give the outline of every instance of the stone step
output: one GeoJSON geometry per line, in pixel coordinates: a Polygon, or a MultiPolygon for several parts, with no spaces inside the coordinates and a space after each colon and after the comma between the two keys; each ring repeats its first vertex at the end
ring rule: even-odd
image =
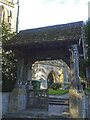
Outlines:
{"type": "Polygon", "coordinates": [[[63,98],[56,98],[52,97],[54,98],[49,98],[49,104],[52,105],[68,105],[69,107],[69,99],[63,98]]]}
{"type": "Polygon", "coordinates": [[[53,99],[49,99],[49,102],[69,102],[69,100],[61,100],[53,99]]]}
{"type": "Polygon", "coordinates": [[[49,102],[50,105],[68,105],[69,107],[69,103],[67,103],[61,102],[63,103],[59,102],[49,102]]]}
{"type": "Polygon", "coordinates": [[[70,100],[67,98],[61,98],[49,97],[49,99],[61,100],[70,100]]]}

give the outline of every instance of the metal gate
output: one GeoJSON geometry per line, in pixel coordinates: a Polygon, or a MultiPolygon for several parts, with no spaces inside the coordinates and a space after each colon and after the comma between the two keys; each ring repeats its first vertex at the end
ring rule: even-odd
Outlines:
{"type": "Polygon", "coordinates": [[[34,109],[41,109],[48,110],[49,100],[49,94],[48,89],[38,90],[29,90],[28,88],[27,93],[27,108],[34,109]]]}

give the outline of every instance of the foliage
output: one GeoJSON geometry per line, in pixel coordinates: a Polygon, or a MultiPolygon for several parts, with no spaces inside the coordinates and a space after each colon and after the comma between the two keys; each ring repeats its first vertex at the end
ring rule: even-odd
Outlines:
{"type": "Polygon", "coordinates": [[[52,88],[54,90],[61,88],[62,84],[61,86],[61,83],[51,83],[53,84],[49,87],[52,88]]]}
{"type": "MultiPolygon", "coordinates": [[[[4,92],[8,92],[12,91],[13,87],[14,88],[16,81],[16,65],[17,61],[14,54],[11,50],[6,52],[5,51],[2,47],[2,91],[4,92]]],[[[15,32],[11,32],[10,25],[7,23],[2,23],[2,45],[3,45],[9,40],[16,34],[15,32]]]]}
{"type": "Polygon", "coordinates": [[[59,95],[64,94],[68,92],[70,91],[68,90],[64,90],[56,89],[58,90],[49,89],[49,95],[59,95]]]}
{"type": "Polygon", "coordinates": [[[90,67],[90,21],[87,21],[85,27],[85,36],[87,47],[87,52],[88,60],[88,64],[90,67]]]}
{"type": "Polygon", "coordinates": [[[2,44],[6,43],[6,42],[12,38],[14,35],[15,37],[16,32],[12,32],[10,26],[10,24],[5,22],[3,22],[2,25],[2,44]]]}
{"type": "Polygon", "coordinates": [[[89,93],[90,95],[90,86],[89,88],[85,88],[84,91],[85,93],[89,93]]]}
{"type": "Polygon", "coordinates": [[[85,33],[85,39],[86,47],[87,55],[87,59],[80,59],[79,61],[80,65],[79,63],[80,72],[80,76],[84,79],[86,78],[86,69],[89,65],[90,67],[90,21],[87,21],[84,27],[85,33]]]}
{"type": "Polygon", "coordinates": [[[90,77],[88,80],[87,78],[88,86],[89,88],[90,86],[90,77]]]}

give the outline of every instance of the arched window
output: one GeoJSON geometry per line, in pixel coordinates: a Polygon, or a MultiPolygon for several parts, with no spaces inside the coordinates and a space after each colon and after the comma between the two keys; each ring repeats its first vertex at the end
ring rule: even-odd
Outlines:
{"type": "Polygon", "coordinates": [[[52,71],[51,71],[48,76],[47,81],[48,88],[50,88],[51,84],[56,82],[55,78],[56,80],[56,76],[54,72],[52,71]]]}

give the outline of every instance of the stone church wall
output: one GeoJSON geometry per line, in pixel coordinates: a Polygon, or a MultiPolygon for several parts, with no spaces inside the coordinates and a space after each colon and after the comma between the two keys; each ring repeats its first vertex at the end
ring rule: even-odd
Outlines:
{"type": "Polygon", "coordinates": [[[32,80],[40,80],[41,82],[41,89],[46,89],[47,87],[48,77],[51,72],[53,72],[55,75],[55,82],[57,83],[61,83],[64,89],[66,85],[66,87],[69,86],[70,82],[70,71],[69,67],[65,64],[64,65],[62,64],[59,66],[54,65],[42,64],[35,64],[33,65],[32,74],[32,80]]]}

